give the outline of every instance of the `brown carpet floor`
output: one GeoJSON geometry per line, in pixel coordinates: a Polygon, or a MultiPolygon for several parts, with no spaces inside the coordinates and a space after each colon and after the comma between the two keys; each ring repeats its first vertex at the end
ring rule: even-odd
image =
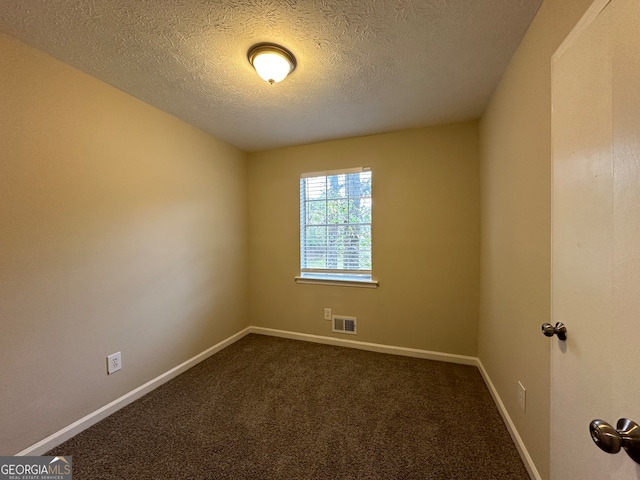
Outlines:
{"type": "Polygon", "coordinates": [[[327,479],[530,480],[478,370],[473,367],[343,348],[251,334],[223,350],[188,371],[47,453],[47,455],[73,455],[73,480],[120,479],[327,479]]]}

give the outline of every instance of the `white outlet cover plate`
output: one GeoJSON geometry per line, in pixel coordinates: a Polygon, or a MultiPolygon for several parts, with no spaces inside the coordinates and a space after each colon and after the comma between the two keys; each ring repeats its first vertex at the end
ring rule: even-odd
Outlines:
{"type": "Polygon", "coordinates": [[[121,356],[121,352],[117,352],[108,356],[107,357],[107,372],[109,375],[121,370],[122,366],[121,356]]]}
{"type": "Polygon", "coordinates": [[[331,308],[324,308],[324,319],[327,320],[331,320],[332,318],[331,308]]]}
{"type": "Polygon", "coordinates": [[[526,411],[526,390],[524,386],[523,386],[521,382],[518,382],[518,401],[522,411],[526,411]]]}

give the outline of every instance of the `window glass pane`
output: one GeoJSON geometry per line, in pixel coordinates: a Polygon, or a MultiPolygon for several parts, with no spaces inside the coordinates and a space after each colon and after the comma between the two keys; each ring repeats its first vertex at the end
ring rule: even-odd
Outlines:
{"type": "Polygon", "coordinates": [[[326,184],[327,186],[326,177],[312,177],[306,179],[306,200],[322,199],[326,199],[326,184]]]}
{"type": "Polygon", "coordinates": [[[326,268],[325,256],[327,240],[326,227],[322,226],[323,227],[306,227],[305,232],[305,252],[306,266],[303,268],[326,268]]]}
{"type": "Polygon", "coordinates": [[[348,196],[351,197],[360,197],[364,195],[364,191],[366,187],[366,179],[362,178],[362,174],[351,174],[346,176],[347,180],[348,196]]]}
{"type": "Polygon", "coordinates": [[[361,269],[360,261],[359,242],[359,228],[356,226],[349,226],[344,229],[344,269],[358,270],[361,269]]]}
{"type": "Polygon", "coordinates": [[[371,207],[369,199],[356,198],[358,199],[349,199],[349,207],[348,205],[349,218],[348,219],[349,223],[371,223],[371,207]]]}
{"type": "Polygon", "coordinates": [[[348,222],[348,200],[328,200],[327,203],[327,223],[332,224],[342,224],[348,222]]]}
{"type": "Polygon", "coordinates": [[[335,175],[327,177],[327,198],[331,199],[342,198],[346,197],[345,179],[345,175],[335,175]]]}
{"type": "Polygon", "coordinates": [[[326,201],[308,201],[307,204],[307,224],[323,224],[323,225],[327,223],[326,216],[326,201]]]}
{"type": "Polygon", "coordinates": [[[363,225],[359,227],[359,233],[358,237],[359,241],[359,251],[360,255],[359,259],[360,263],[360,269],[367,270],[371,269],[371,225],[363,225]]]}

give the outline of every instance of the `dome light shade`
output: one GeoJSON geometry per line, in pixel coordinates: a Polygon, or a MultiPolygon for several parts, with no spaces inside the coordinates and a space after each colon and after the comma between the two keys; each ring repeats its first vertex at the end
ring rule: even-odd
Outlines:
{"type": "Polygon", "coordinates": [[[272,44],[258,44],[250,49],[248,53],[248,59],[260,77],[271,84],[284,80],[296,67],[296,60],[290,52],[282,47],[272,44]]]}

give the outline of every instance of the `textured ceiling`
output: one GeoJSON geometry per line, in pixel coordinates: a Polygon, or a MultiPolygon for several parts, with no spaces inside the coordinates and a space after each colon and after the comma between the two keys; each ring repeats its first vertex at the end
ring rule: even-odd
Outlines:
{"type": "Polygon", "coordinates": [[[252,151],[477,118],[481,114],[542,0],[116,0],[0,0],[0,30],[247,151],[252,151]],[[285,81],[272,86],[260,79],[247,61],[247,51],[253,44],[269,41],[281,44],[293,52],[299,65],[285,81]]]}

